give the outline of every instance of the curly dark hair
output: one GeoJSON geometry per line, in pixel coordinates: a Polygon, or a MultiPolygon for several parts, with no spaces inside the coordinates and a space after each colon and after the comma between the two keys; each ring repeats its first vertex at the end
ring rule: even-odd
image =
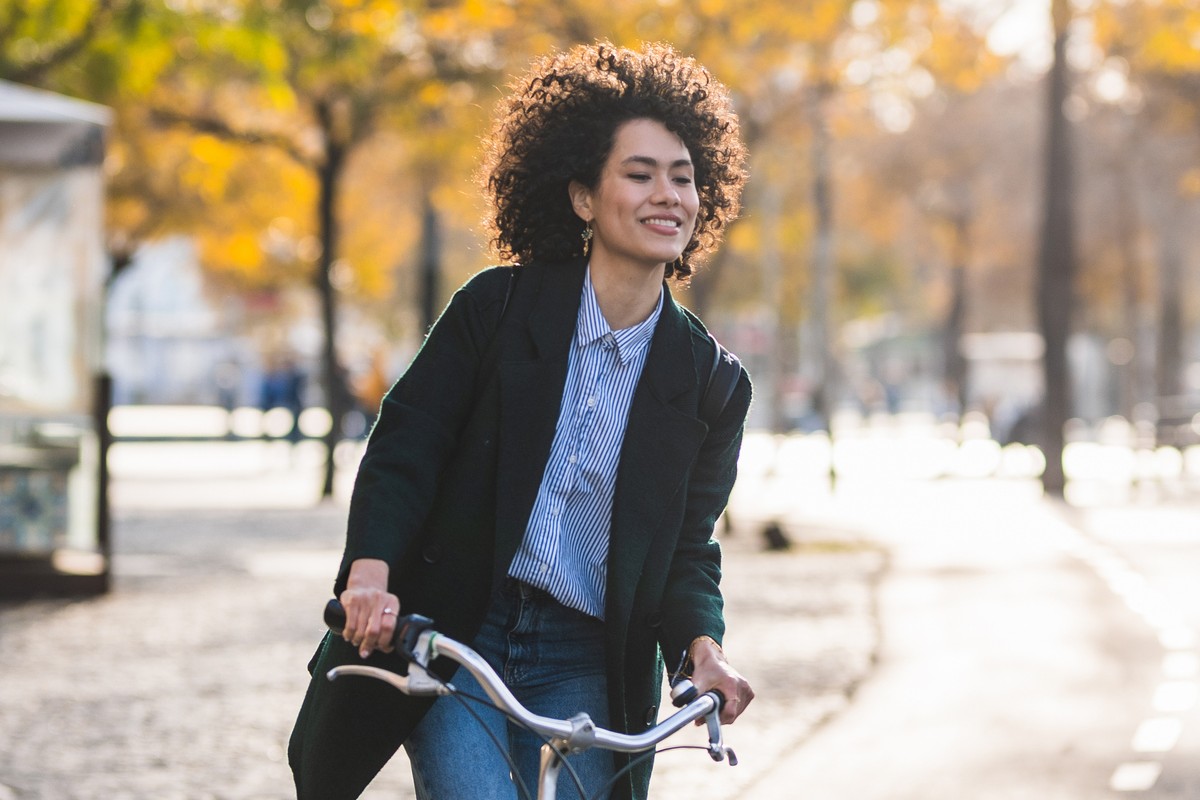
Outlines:
{"type": "Polygon", "coordinates": [[[714,251],[725,225],[736,217],[744,181],[746,153],[729,93],[704,67],[665,44],[647,44],[639,51],[617,47],[609,42],[599,42],[544,57],[512,85],[513,92],[500,104],[496,124],[486,144],[479,180],[491,203],[489,231],[500,257],[520,263],[571,258],[582,255],[584,222],[573,212],[567,185],[573,180],[595,189],[620,125],[635,119],[650,119],[661,123],[684,143],[694,164],[694,180],[700,203],[695,231],[679,259],[667,266],[666,276],[687,283],[693,272],[693,257],[714,251]]]}

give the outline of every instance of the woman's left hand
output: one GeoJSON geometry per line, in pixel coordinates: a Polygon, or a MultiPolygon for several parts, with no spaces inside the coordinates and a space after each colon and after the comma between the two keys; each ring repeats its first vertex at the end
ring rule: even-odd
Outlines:
{"type": "Polygon", "coordinates": [[[725,724],[732,724],[754,698],[754,692],[747,680],[729,664],[720,646],[711,638],[704,636],[696,639],[692,644],[690,649],[693,668],[691,679],[698,691],[702,693],[713,690],[720,692],[726,700],[720,715],[720,723],[725,724]]]}

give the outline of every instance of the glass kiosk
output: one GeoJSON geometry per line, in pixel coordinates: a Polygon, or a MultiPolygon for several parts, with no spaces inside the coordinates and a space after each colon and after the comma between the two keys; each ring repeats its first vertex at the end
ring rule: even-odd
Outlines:
{"type": "Polygon", "coordinates": [[[103,156],[110,111],[103,107],[0,81],[0,597],[100,593],[109,587],[110,549],[107,499],[107,417],[109,390],[103,372],[102,314],[107,263],[103,239],[103,156]]]}

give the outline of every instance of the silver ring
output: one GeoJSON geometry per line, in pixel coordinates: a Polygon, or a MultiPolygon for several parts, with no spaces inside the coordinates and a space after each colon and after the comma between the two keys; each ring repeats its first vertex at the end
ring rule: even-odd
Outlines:
{"type": "Polygon", "coordinates": [[[396,614],[396,611],[390,608],[387,608],[383,609],[382,614],[385,615],[392,614],[392,615],[396,614]]]}

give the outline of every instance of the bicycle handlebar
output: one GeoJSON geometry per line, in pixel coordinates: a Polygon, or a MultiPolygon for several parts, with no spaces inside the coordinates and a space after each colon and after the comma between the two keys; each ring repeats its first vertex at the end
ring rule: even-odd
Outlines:
{"type": "MultiPolygon", "coordinates": [[[[426,672],[429,665],[437,656],[443,656],[465,667],[476,679],[496,706],[514,719],[542,736],[559,740],[573,752],[595,746],[618,752],[633,753],[647,751],[696,719],[706,718],[709,735],[708,752],[715,762],[729,758],[730,766],[738,764],[735,753],[723,744],[718,716],[725,699],[715,690],[698,695],[688,680],[672,691],[673,701],[682,709],[641,734],[627,734],[596,727],[585,713],[567,720],[539,716],[526,709],[516,698],[489,664],[467,645],[436,632],[429,618],[414,614],[398,616],[392,646],[410,662],[408,676],[365,665],[348,665],[334,668],[326,675],[330,681],[344,675],[358,675],[380,679],[409,695],[446,695],[455,689],[426,672]]],[[[335,599],[328,602],[324,614],[326,625],[339,635],[346,626],[345,608],[335,599]]]]}
{"type": "MultiPolygon", "coordinates": [[[[396,620],[396,629],[390,644],[410,661],[415,660],[414,651],[420,634],[426,630],[432,630],[434,622],[419,614],[399,615],[396,620]]],[[[345,610],[337,599],[332,599],[327,602],[323,616],[325,623],[331,631],[340,634],[345,628],[347,621],[345,610]]]]}

